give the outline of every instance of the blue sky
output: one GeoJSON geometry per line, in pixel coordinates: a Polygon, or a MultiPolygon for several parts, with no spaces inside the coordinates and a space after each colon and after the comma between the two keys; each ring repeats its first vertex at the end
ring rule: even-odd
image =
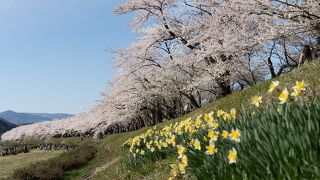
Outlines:
{"type": "Polygon", "coordinates": [[[127,24],[130,18],[128,15],[114,15],[112,9],[121,1],[117,0],[0,0],[0,111],[11,110],[22,112],[57,112],[78,113],[90,109],[100,97],[100,93],[106,89],[108,80],[112,77],[116,70],[111,66],[112,55],[104,50],[106,49],[126,48],[137,36],[132,34],[127,24]]]}

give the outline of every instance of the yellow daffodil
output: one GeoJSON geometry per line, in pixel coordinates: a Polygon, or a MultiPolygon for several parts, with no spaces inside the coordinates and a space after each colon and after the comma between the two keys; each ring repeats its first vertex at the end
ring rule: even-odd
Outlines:
{"type": "Polygon", "coordinates": [[[254,96],[252,99],[251,105],[252,103],[254,106],[259,107],[259,105],[260,105],[262,101],[262,97],[260,96],[254,96]]]}
{"type": "Polygon", "coordinates": [[[178,152],[179,156],[181,156],[186,152],[186,148],[180,145],[178,147],[178,152]]]}
{"type": "Polygon", "coordinates": [[[231,108],[230,115],[234,118],[235,118],[237,113],[235,112],[237,111],[233,108],[232,110],[231,108]]]}
{"type": "Polygon", "coordinates": [[[305,90],[305,85],[304,81],[296,81],[296,85],[292,88],[295,90],[301,91],[305,91],[306,89],[305,90]]]}
{"type": "Polygon", "coordinates": [[[226,130],[223,130],[222,135],[223,138],[227,138],[229,134],[226,130]]]}
{"type": "Polygon", "coordinates": [[[153,148],[152,146],[150,149],[151,152],[154,152],[155,150],[154,146],[153,148]]]}
{"type": "Polygon", "coordinates": [[[231,139],[237,142],[240,142],[240,137],[241,135],[239,130],[237,128],[236,130],[232,129],[231,133],[229,134],[230,138],[231,139]]]}
{"type": "Polygon", "coordinates": [[[214,131],[210,130],[209,129],[207,137],[208,136],[210,138],[214,136],[214,131]]]}
{"type": "Polygon", "coordinates": [[[215,122],[214,122],[211,127],[215,129],[217,129],[219,126],[219,124],[215,122]]]}
{"type": "Polygon", "coordinates": [[[168,146],[168,143],[164,142],[162,142],[161,146],[165,148],[169,147],[168,146]]]}
{"type": "Polygon", "coordinates": [[[207,121],[211,119],[209,115],[210,114],[203,114],[204,121],[205,120],[207,121]]]}
{"type": "Polygon", "coordinates": [[[280,81],[272,81],[272,83],[270,84],[268,92],[271,93],[278,87],[280,83],[278,82],[280,81]]]}
{"type": "Polygon", "coordinates": [[[181,163],[185,165],[188,165],[188,159],[186,155],[182,155],[181,159],[181,163]]]}
{"type": "Polygon", "coordinates": [[[196,139],[193,141],[193,145],[195,149],[200,150],[201,150],[201,145],[199,140],[197,139],[196,139]]]}
{"type": "Polygon", "coordinates": [[[186,165],[185,165],[181,163],[178,165],[179,171],[181,174],[185,174],[186,172],[186,165]]]}
{"type": "Polygon", "coordinates": [[[218,137],[219,137],[219,133],[215,131],[209,130],[208,133],[208,137],[209,137],[211,141],[217,141],[218,137]]]}
{"type": "Polygon", "coordinates": [[[213,119],[214,112],[212,111],[209,113],[208,114],[210,119],[213,119]]]}
{"type": "Polygon", "coordinates": [[[176,131],[178,135],[182,135],[182,133],[183,133],[181,128],[177,128],[176,131]]]}
{"type": "Polygon", "coordinates": [[[205,153],[208,155],[212,155],[216,153],[217,153],[217,149],[213,143],[210,143],[209,146],[206,147],[206,149],[207,149],[205,153]]]}
{"type": "Polygon", "coordinates": [[[287,102],[289,92],[288,91],[286,87],[280,94],[279,96],[280,104],[282,104],[286,103],[286,100],[287,102]]]}
{"type": "Polygon", "coordinates": [[[158,149],[161,150],[162,148],[161,143],[157,142],[155,143],[158,149]]]}
{"type": "Polygon", "coordinates": [[[237,159],[237,153],[236,149],[233,148],[232,150],[229,150],[228,156],[229,164],[236,163],[237,159]]]}
{"type": "Polygon", "coordinates": [[[143,151],[142,149],[140,152],[141,155],[144,155],[145,153],[144,149],[143,151]]]}
{"type": "Polygon", "coordinates": [[[294,89],[292,93],[290,94],[292,97],[296,97],[300,96],[301,91],[297,90],[298,89],[294,89]]]}
{"type": "Polygon", "coordinates": [[[224,113],[223,116],[223,120],[231,120],[231,115],[227,113],[224,113]]]}
{"type": "Polygon", "coordinates": [[[202,120],[201,119],[197,119],[195,122],[195,124],[196,128],[200,128],[202,123],[202,120]]]}
{"type": "Polygon", "coordinates": [[[207,123],[210,128],[216,129],[220,126],[219,125],[217,122],[213,121],[208,121],[207,123]]]}
{"type": "Polygon", "coordinates": [[[218,110],[217,113],[217,117],[218,117],[222,116],[225,112],[222,110],[218,110]]]}
{"type": "Polygon", "coordinates": [[[172,145],[173,146],[177,145],[176,144],[175,140],[175,136],[173,135],[172,134],[171,138],[166,140],[167,143],[172,145]]]}
{"type": "Polygon", "coordinates": [[[151,146],[148,142],[146,145],[147,149],[150,149],[151,147],[151,146]]]}
{"type": "MultiPolygon", "coordinates": [[[[200,119],[204,116],[201,114],[197,116],[196,119],[200,119]]],[[[185,120],[187,124],[188,121],[191,121],[191,118],[187,118],[189,119],[185,120]]]]}

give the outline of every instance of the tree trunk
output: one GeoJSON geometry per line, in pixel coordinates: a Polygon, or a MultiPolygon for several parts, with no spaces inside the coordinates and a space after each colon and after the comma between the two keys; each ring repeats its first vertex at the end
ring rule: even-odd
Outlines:
{"type": "Polygon", "coordinates": [[[276,77],[276,75],[273,65],[271,58],[270,56],[268,59],[268,67],[272,78],[276,77]]]}
{"type": "Polygon", "coordinates": [[[216,81],[219,86],[220,87],[222,92],[221,93],[222,97],[226,96],[227,95],[232,93],[230,83],[229,77],[230,75],[230,71],[228,70],[223,74],[222,73],[221,77],[217,78],[216,81]]]}
{"type": "MultiPolygon", "coordinates": [[[[316,59],[320,58],[320,30],[319,31],[319,35],[317,39],[317,45],[315,49],[315,57],[316,59]]],[[[320,29],[320,27],[318,28],[320,29]]]]}
{"type": "Polygon", "coordinates": [[[299,61],[299,65],[298,65],[299,67],[303,65],[305,61],[311,61],[312,59],[312,54],[311,49],[309,45],[305,45],[300,56],[299,61]]]}
{"type": "Polygon", "coordinates": [[[196,108],[200,108],[200,106],[192,94],[187,94],[183,92],[180,93],[189,99],[191,104],[196,108]]]}

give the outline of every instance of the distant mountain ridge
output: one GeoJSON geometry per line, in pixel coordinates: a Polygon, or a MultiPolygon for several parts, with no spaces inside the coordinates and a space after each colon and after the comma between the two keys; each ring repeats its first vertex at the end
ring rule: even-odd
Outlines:
{"type": "Polygon", "coordinates": [[[73,114],[59,113],[53,113],[55,114],[47,113],[20,113],[9,110],[0,113],[0,118],[2,118],[11,123],[18,125],[34,123],[45,121],[49,121],[53,120],[64,119],[73,116],[73,114]]]}
{"type": "Polygon", "coordinates": [[[7,131],[8,131],[18,126],[16,126],[16,125],[9,122],[2,118],[0,118],[0,135],[7,131]]]}

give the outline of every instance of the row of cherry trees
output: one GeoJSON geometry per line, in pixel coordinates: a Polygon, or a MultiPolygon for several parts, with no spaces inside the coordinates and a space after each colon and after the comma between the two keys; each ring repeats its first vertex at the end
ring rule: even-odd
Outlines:
{"type": "Polygon", "coordinates": [[[312,57],[311,50],[316,57],[319,51],[320,39],[320,7],[318,0],[166,0],[128,0],[113,10],[117,14],[125,14],[130,13],[135,16],[130,23],[133,31],[141,37],[126,49],[111,51],[116,54],[114,62],[119,71],[110,83],[110,88],[105,94],[100,106],[105,110],[106,118],[122,122],[133,121],[143,126],[155,124],[165,119],[175,118],[216,99],[227,95],[234,91],[253,85],[268,78],[278,76],[293,69],[312,57]]]}
{"type": "Polygon", "coordinates": [[[130,23],[133,31],[141,37],[126,49],[112,50],[115,54],[114,63],[118,70],[116,76],[110,81],[108,90],[104,93],[101,101],[90,111],[62,121],[45,122],[19,127],[2,135],[3,140],[17,139],[29,136],[56,136],[54,137],[94,134],[98,135],[118,133],[123,131],[134,130],[146,126],[156,124],[164,120],[178,117],[230,93],[256,84],[263,80],[278,76],[302,65],[304,61],[319,58],[320,44],[320,9],[319,0],[127,0],[113,11],[118,14],[124,14],[131,13],[134,17],[130,23]]]}

